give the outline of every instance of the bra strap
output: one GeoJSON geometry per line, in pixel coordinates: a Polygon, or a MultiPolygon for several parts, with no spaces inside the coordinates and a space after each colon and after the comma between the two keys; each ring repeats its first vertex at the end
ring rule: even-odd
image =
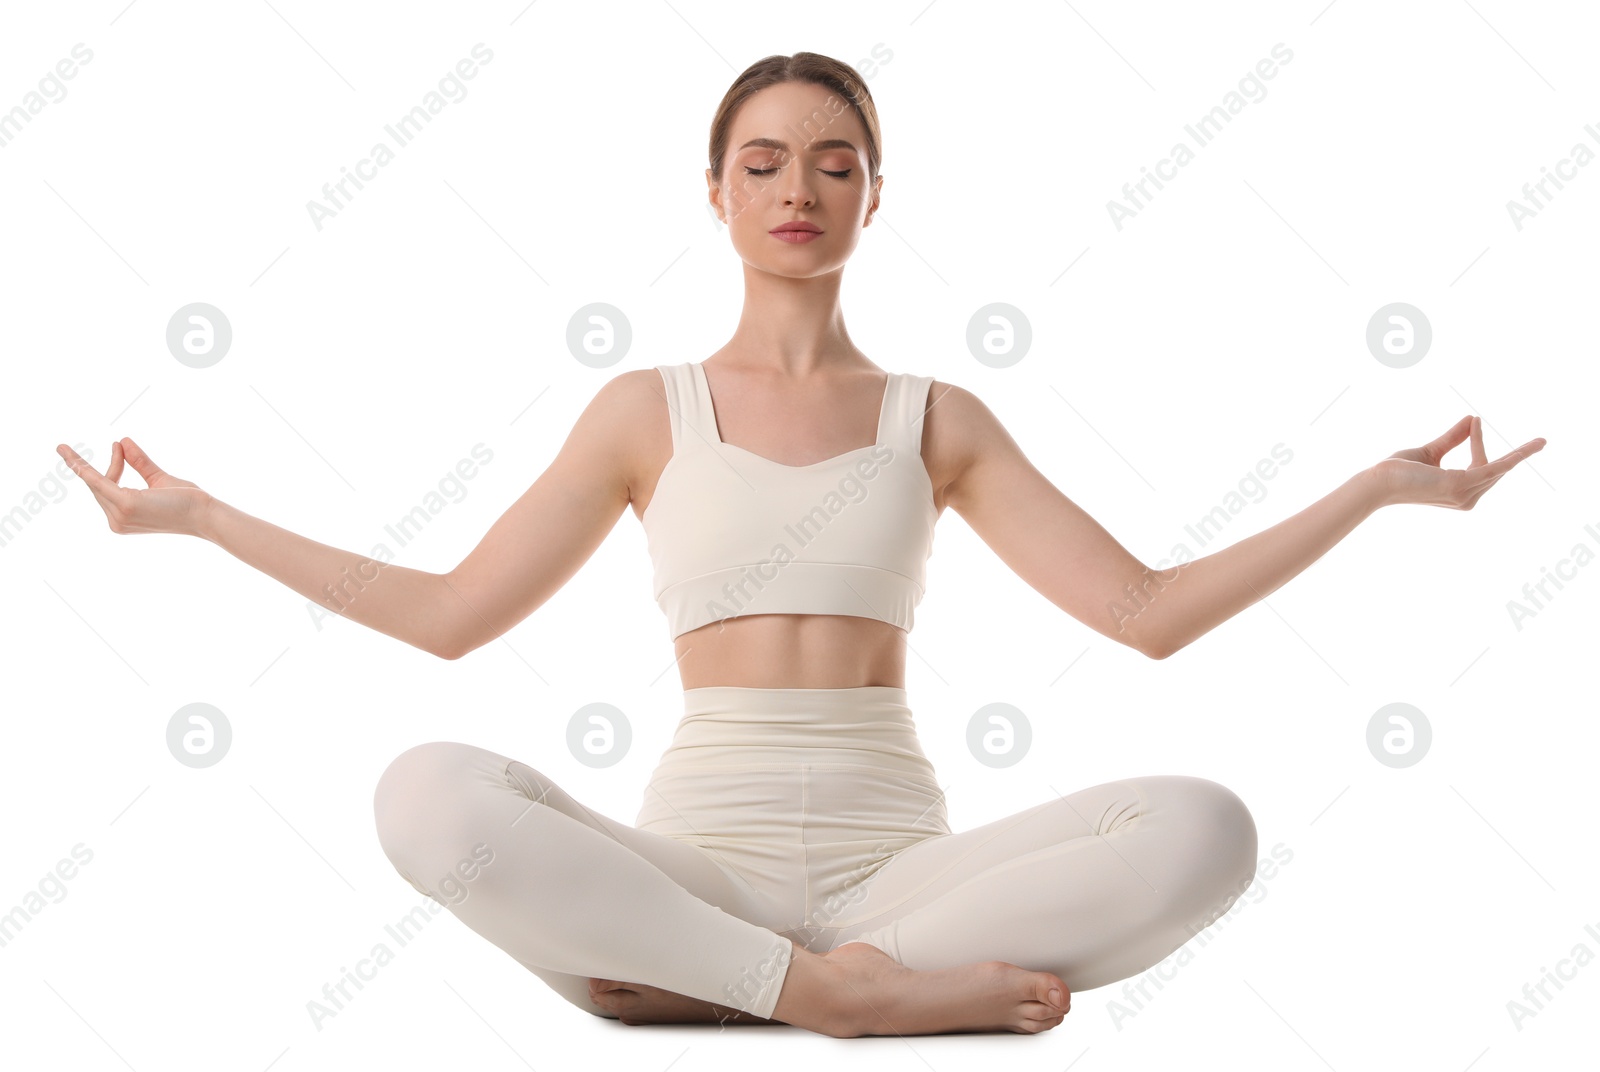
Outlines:
{"type": "Polygon", "coordinates": [[[708,391],[703,390],[692,363],[684,363],[655,366],[663,379],[674,453],[697,448],[716,441],[712,412],[708,391]]]}
{"type": "Polygon", "coordinates": [[[892,373],[889,388],[889,397],[886,403],[884,439],[893,447],[919,453],[923,436],[924,412],[934,376],[920,376],[907,373],[892,373]]]}

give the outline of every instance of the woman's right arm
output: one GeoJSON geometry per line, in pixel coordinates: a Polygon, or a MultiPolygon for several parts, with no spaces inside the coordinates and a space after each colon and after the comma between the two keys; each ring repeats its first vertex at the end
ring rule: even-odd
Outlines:
{"type": "Polygon", "coordinates": [[[173,533],[203,537],[329,610],[433,654],[448,658],[447,635],[441,628],[442,577],[437,574],[381,562],[308,539],[228,505],[191,482],[164,472],[131,438],[124,438],[112,444],[112,456],[106,474],[101,474],[63,443],[56,449],[91,490],[105,512],[110,529],[117,534],[173,533]],[[147,481],[146,490],[119,486],[124,459],[147,481]]]}
{"type": "Polygon", "coordinates": [[[63,443],[57,449],[100,501],[114,533],[172,532],[200,536],[333,612],[440,657],[453,660],[505,632],[553,595],[597,549],[631,499],[630,481],[637,438],[626,433],[660,407],[659,374],[649,369],[620,374],[604,385],[579,418],[555,460],[490,529],[477,546],[457,567],[444,575],[379,561],[311,540],[219,501],[196,485],[163,472],[130,438],[114,443],[108,471],[103,476],[63,443]],[[118,487],[124,457],[150,486],[146,489],[118,487]]]}
{"type": "Polygon", "coordinates": [[[194,532],[330,611],[440,657],[451,658],[445,616],[440,613],[443,582],[439,574],[383,562],[314,541],[212,498],[200,515],[194,532]]]}

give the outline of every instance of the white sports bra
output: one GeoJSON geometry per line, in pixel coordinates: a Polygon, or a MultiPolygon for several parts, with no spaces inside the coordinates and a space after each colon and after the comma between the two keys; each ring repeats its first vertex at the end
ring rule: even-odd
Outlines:
{"type": "Polygon", "coordinates": [[[789,466],[721,441],[701,362],[656,366],[664,382],[674,449],[641,520],[654,567],[654,596],[667,618],[671,638],[715,621],[750,614],[826,614],[876,618],[909,632],[923,591],[937,513],[930,479],[920,454],[922,420],[933,377],[889,372],[874,443],[807,466],[789,466]]]}

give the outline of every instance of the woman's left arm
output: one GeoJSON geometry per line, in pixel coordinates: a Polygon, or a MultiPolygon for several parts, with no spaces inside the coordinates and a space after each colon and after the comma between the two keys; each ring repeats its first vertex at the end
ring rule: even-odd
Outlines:
{"type": "Polygon", "coordinates": [[[1174,568],[1178,576],[1170,582],[1158,573],[1162,586],[1138,614],[1156,659],[1168,656],[1271,593],[1308,567],[1381,506],[1404,503],[1427,504],[1468,511],[1503,474],[1545,445],[1545,439],[1534,439],[1491,463],[1486,459],[1481,436],[1481,419],[1469,415],[1435,440],[1421,447],[1404,449],[1353,476],[1325,497],[1277,524],[1229,546],[1174,568]],[[1445,453],[1471,436],[1471,464],[1465,469],[1442,469],[1439,464],[1445,453]]]}
{"type": "Polygon", "coordinates": [[[929,407],[926,454],[935,471],[950,474],[942,489],[946,501],[1019,577],[1064,611],[1101,634],[1153,658],[1163,659],[1275,590],[1309,566],[1380,506],[1414,502],[1468,510],[1505,472],[1546,444],[1537,438],[1491,463],[1484,456],[1479,419],[1468,416],[1426,446],[1399,451],[1356,475],[1321,500],[1276,525],[1211,554],[1163,571],[1147,566],[1029,462],[992,412],[973,394],[953,385],[938,384],[937,404],[929,407]],[[1472,465],[1459,471],[1439,468],[1442,456],[1471,435],[1472,465]]]}

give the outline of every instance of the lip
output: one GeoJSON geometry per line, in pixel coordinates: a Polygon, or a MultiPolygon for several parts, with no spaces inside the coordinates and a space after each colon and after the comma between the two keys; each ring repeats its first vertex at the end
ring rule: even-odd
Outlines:
{"type": "Polygon", "coordinates": [[[789,244],[805,244],[818,240],[822,237],[822,232],[809,230],[795,229],[788,230],[775,230],[770,233],[776,240],[789,244]]]}
{"type": "Polygon", "coordinates": [[[779,233],[797,231],[821,234],[821,230],[814,225],[804,221],[788,221],[772,229],[770,233],[779,233]]]}

